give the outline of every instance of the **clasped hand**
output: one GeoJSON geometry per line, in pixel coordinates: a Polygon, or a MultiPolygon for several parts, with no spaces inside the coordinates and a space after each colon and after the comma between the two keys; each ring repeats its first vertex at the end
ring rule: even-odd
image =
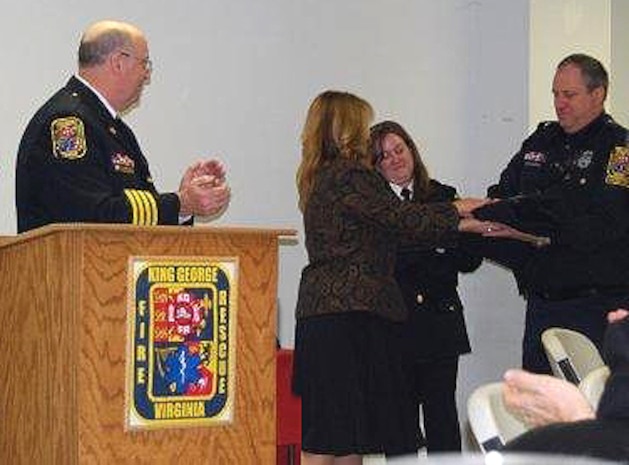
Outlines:
{"type": "Polygon", "coordinates": [[[527,234],[503,223],[493,221],[479,220],[473,217],[473,211],[476,209],[491,203],[499,202],[501,200],[486,198],[482,199],[472,198],[459,199],[453,202],[461,218],[458,228],[461,232],[473,233],[480,234],[486,237],[519,239],[527,234]]]}
{"type": "Polygon", "coordinates": [[[180,200],[180,215],[192,215],[207,216],[216,214],[226,207],[230,198],[230,190],[226,180],[226,171],[224,166],[220,161],[213,159],[211,160],[199,161],[190,166],[183,175],[180,185],[178,193],[180,200]]]}
{"type": "Polygon", "coordinates": [[[453,203],[461,218],[458,226],[459,232],[473,233],[480,234],[484,236],[493,236],[508,226],[496,222],[479,220],[473,217],[473,211],[476,209],[495,201],[495,200],[490,199],[464,198],[454,201],[453,203]]]}

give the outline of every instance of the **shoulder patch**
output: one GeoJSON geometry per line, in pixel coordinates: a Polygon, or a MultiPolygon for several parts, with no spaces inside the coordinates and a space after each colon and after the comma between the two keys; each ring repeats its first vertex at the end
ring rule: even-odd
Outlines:
{"type": "Polygon", "coordinates": [[[74,160],[82,158],[87,153],[87,146],[83,121],[79,117],[70,116],[53,120],[50,127],[53,153],[56,158],[74,160]]]}
{"type": "Polygon", "coordinates": [[[605,180],[606,184],[624,187],[629,187],[629,148],[625,146],[616,146],[610,153],[607,167],[605,180]]]}

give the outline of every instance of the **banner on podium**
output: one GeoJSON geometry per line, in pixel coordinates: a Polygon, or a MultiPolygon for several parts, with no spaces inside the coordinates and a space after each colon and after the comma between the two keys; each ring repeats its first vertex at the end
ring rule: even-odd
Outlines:
{"type": "Polygon", "coordinates": [[[235,371],[235,348],[238,258],[132,257],[129,264],[128,331],[126,411],[126,425],[128,429],[148,429],[218,425],[232,421],[235,395],[234,377],[235,371]]]}

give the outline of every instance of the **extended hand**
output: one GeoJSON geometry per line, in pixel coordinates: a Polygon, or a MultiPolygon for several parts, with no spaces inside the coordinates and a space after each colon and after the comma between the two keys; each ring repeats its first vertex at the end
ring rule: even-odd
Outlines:
{"type": "Polygon", "coordinates": [[[527,233],[521,231],[517,229],[502,223],[494,223],[494,225],[500,225],[500,227],[491,228],[491,230],[486,232],[485,236],[490,237],[509,238],[516,239],[527,233]]]}
{"type": "Polygon", "coordinates": [[[486,236],[494,233],[503,227],[504,225],[488,221],[479,220],[471,217],[459,219],[458,231],[462,232],[480,234],[486,236]]]}
{"type": "Polygon", "coordinates": [[[607,321],[610,323],[614,323],[620,321],[629,316],[629,310],[621,308],[619,308],[609,312],[607,315],[607,321]]]}
{"type": "Polygon", "coordinates": [[[569,422],[595,418],[594,412],[588,401],[575,385],[567,381],[553,376],[536,374],[517,369],[511,369],[504,374],[503,399],[507,408],[531,426],[540,426],[560,422],[569,422]]]}
{"type": "Polygon", "coordinates": [[[495,200],[486,198],[485,199],[469,198],[464,198],[453,201],[453,203],[458,212],[460,217],[466,218],[472,216],[472,211],[485,205],[491,203],[495,202],[495,200]]]}

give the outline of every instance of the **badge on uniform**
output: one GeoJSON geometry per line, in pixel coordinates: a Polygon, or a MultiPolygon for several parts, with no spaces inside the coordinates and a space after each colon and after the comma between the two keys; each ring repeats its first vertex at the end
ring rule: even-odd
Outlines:
{"type": "Polygon", "coordinates": [[[77,117],[71,116],[55,119],[51,124],[51,136],[53,153],[55,157],[70,160],[74,160],[82,158],[87,153],[87,146],[84,125],[81,119],[77,117]]]}
{"type": "Polygon", "coordinates": [[[116,152],[118,153],[113,154],[111,158],[113,167],[116,172],[127,174],[134,174],[135,166],[135,161],[128,155],[120,152],[116,152]]]}
{"type": "Polygon", "coordinates": [[[592,161],[594,154],[592,150],[584,150],[579,156],[576,160],[575,163],[578,168],[583,170],[588,168],[590,165],[592,161]]]}
{"type": "Polygon", "coordinates": [[[625,146],[616,146],[611,152],[609,158],[606,173],[606,178],[605,180],[606,184],[624,187],[629,187],[629,148],[625,146]]]}

